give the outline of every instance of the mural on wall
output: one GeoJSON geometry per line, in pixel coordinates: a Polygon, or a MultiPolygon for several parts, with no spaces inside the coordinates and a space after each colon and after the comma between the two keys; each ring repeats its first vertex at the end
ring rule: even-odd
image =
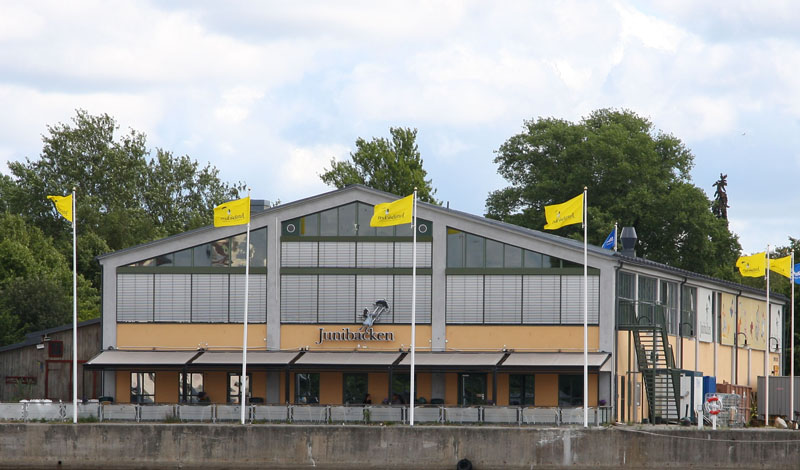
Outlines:
{"type": "Polygon", "coordinates": [[[771,340],[770,349],[772,352],[776,352],[776,341],[777,341],[777,351],[782,351],[782,306],[778,305],[771,305],[770,318],[770,328],[769,332],[770,336],[777,339],[771,340]]]}
{"type": "Polygon", "coordinates": [[[721,312],[720,311],[721,320],[721,333],[720,344],[732,346],[734,343],[734,338],[736,329],[736,298],[734,295],[722,293],[721,312]]]}
{"type": "Polygon", "coordinates": [[[713,342],[713,300],[712,300],[714,293],[710,290],[698,288],[698,303],[697,307],[699,328],[698,335],[699,340],[703,342],[713,342]]]}
{"type": "Polygon", "coordinates": [[[761,302],[757,300],[745,298],[740,298],[739,303],[738,321],[736,331],[744,333],[747,338],[748,344],[751,348],[763,350],[766,349],[768,328],[767,317],[767,313],[765,307],[765,302],[761,302]]]}

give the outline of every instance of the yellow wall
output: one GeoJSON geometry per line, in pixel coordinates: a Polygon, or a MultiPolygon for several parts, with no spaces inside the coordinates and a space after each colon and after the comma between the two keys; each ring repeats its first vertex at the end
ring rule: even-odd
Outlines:
{"type": "MultiPolygon", "coordinates": [[[[129,371],[117,371],[116,374],[116,403],[130,403],[130,395],[131,379],[129,371]]],[[[155,391],[158,391],[157,387],[155,391]]]]}
{"type": "Polygon", "coordinates": [[[209,396],[210,402],[222,404],[227,403],[227,372],[221,371],[214,371],[204,373],[204,390],[209,396]]]}
{"type": "MultiPolygon", "coordinates": [[[[583,351],[583,326],[523,326],[449,325],[446,330],[447,336],[447,349],[454,350],[469,350],[482,349],[497,350],[504,347],[518,351],[531,350],[542,350],[583,351]]],[[[598,348],[598,327],[588,327],[588,349],[595,352],[598,348]]]]}
{"type": "MultiPolygon", "coordinates": [[[[497,374],[497,406],[508,406],[509,400],[509,374],[497,374]]],[[[489,393],[491,394],[491,390],[489,393]]]]}
{"type": "MultiPolygon", "coordinates": [[[[713,376],[714,364],[714,343],[706,343],[701,341],[699,344],[699,359],[698,363],[700,371],[702,372],[704,376],[713,376]]],[[[717,346],[720,348],[724,346],[717,346]]]]}
{"type": "MultiPolygon", "coordinates": [[[[717,364],[718,364],[716,380],[717,383],[733,383],[733,377],[731,377],[732,363],[733,353],[732,355],[733,348],[731,347],[721,345],[718,346],[717,359],[718,357],[717,364]]],[[[710,373],[713,373],[713,367],[712,369],[710,373]]]]}
{"type": "Polygon", "coordinates": [[[320,404],[328,405],[333,404],[341,404],[343,400],[343,376],[341,372],[322,372],[320,375],[320,404]]]}
{"type": "Polygon", "coordinates": [[[458,373],[446,373],[445,376],[445,395],[444,400],[446,405],[454,405],[458,403],[458,373]]]}
{"type": "MultiPolygon", "coordinates": [[[[117,323],[117,349],[136,348],[155,348],[163,350],[178,349],[196,349],[200,347],[211,349],[237,349],[241,350],[243,329],[241,324],[171,324],[149,323],[136,324],[126,323],[117,323]]],[[[248,324],[248,348],[261,349],[266,349],[266,326],[262,324],[248,324]]]]}
{"type": "Polygon", "coordinates": [[[266,402],[267,377],[266,372],[262,371],[252,371],[252,383],[250,384],[252,389],[250,395],[252,397],[258,397],[264,399],[266,402]]]}
{"type": "Polygon", "coordinates": [[[417,391],[417,397],[424,397],[429,404],[431,398],[432,384],[432,378],[431,374],[427,373],[416,373],[415,376],[416,384],[415,382],[415,387],[417,391]]]}
{"type": "Polygon", "coordinates": [[[534,398],[535,406],[552,407],[558,406],[558,374],[537,374],[534,380],[535,394],[534,398]]]}
{"type": "MultiPolygon", "coordinates": [[[[320,328],[333,332],[340,331],[344,328],[348,328],[352,331],[358,331],[358,325],[327,324],[297,325],[283,324],[281,328],[281,349],[295,349],[306,346],[311,350],[356,350],[360,346],[374,351],[387,350],[397,351],[401,346],[405,348],[410,347],[411,337],[411,330],[410,325],[377,325],[373,328],[375,332],[394,332],[394,341],[325,341],[321,344],[315,344],[320,339],[320,328]]],[[[416,347],[420,350],[430,350],[431,329],[430,325],[417,325],[416,330],[416,347]]],[[[241,329],[239,335],[241,343],[241,329]]]]}
{"type": "MultiPolygon", "coordinates": [[[[371,396],[372,400],[372,404],[378,405],[382,403],[382,400],[388,397],[389,389],[388,373],[368,373],[368,392],[371,396]]],[[[419,374],[417,374],[418,378],[419,374]]]]}
{"type": "Polygon", "coordinates": [[[179,399],[179,371],[158,371],[155,375],[155,403],[177,403],[179,399]]]}

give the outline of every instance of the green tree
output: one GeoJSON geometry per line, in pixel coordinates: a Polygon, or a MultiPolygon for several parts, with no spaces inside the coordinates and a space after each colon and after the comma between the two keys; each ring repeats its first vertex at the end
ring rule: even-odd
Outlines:
{"type": "Polygon", "coordinates": [[[134,130],[119,136],[117,121],[106,114],[95,116],[79,109],[71,123],[48,126],[48,132],[43,137],[43,149],[38,159],[9,163],[14,185],[2,184],[0,188],[7,196],[9,210],[22,215],[55,239],[56,246],[71,259],[72,243],[69,223],[59,216],[46,196],[51,194],[64,195],[76,188],[79,272],[99,286],[99,266],[94,259],[97,255],[157,239],[211,223],[213,206],[238,197],[243,184],[230,185],[221,181],[217,170],[209,164],[202,168],[187,156],[175,157],[169,152],[157,148],[153,159],[147,147],[145,135],[134,130]]]}
{"type": "MultiPolygon", "coordinates": [[[[710,209],[711,203],[703,191],[692,184],[689,175],[694,156],[677,137],[655,130],[650,121],[627,110],[600,109],[576,123],[549,117],[526,121],[523,132],[508,139],[500,148],[495,159],[500,174],[510,182],[510,186],[490,193],[487,199],[487,216],[541,231],[545,223],[544,206],[568,200],[588,188],[589,242],[600,244],[616,222],[623,226],[635,226],[639,239],[638,254],[652,260],[693,271],[728,279],[733,277],[733,267],[740,248],[737,237],[729,231],[726,220],[715,218],[710,209]]],[[[576,225],[561,229],[559,234],[582,239],[582,229],[576,225]]]]}
{"type": "Polygon", "coordinates": [[[416,186],[419,199],[428,203],[441,204],[433,197],[435,192],[430,179],[425,180],[427,173],[423,167],[423,162],[416,143],[417,129],[390,127],[391,140],[384,138],[373,138],[370,142],[358,137],[356,141],[356,151],[349,154],[352,161],[337,162],[335,158],[331,160],[331,168],[320,175],[322,181],[339,189],[352,184],[359,184],[401,196],[412,194],[416,186]]]}
{"type": "MultiPolygon", "coordinates": [[[[22,341],[26,332],[58,326],[72,321],[72,266],[53,244],[52,240],[36,227],[29,224],[20,216],[2,212],[0,216],[0,345],[22,341]]],[[[83,276],[78,276],[78,309],[80,320],[99,316],[99,293],[83,276]]]]}

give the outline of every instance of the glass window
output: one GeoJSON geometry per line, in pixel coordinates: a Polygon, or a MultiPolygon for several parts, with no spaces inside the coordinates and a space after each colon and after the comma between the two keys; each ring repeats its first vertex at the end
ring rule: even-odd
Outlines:
{"type": "MultiPolygon", "coordinates": [[[[234,404],[239,404],[241,396],[241,373],[236,373],[228,372],[227,399],[227,403],[234,404]]],[[[248,401],[252,394],[251,384],[252,382],[252,375],[248,373],[247,375],[246,390],[248,401]]]]}
{"type": "Polygon", "coordinates": [[[524,250],[524,266],[527,268],[543,268],[542,259],[542,255],[539,253],[527,250],[524,250]]]}
{"type": "Polygon", "coordinates": [[[131,375],[131,384],[130,403],[155,403],[155,372],[133,372],[131,375]]]}
{"type": "Polygon", "coordinates": [[[564,268],[583,268],[583,264],[579,263],[577,263],[565,260],[560,260],[561,262],[561,267],[564,268]]]}
{"type": "Polygon", "coordinates": [[[365,403],[368,387],[368,375],[364,373],[345,373],[343,376],[343,402],[346,404],[361,404],[365,403]]]}
{"type": "Polygon", "coordinates": [[[654,317],[655,311],[657,283],[656,279],[639,275],[638,288],[638,302],[639,306],[638,315],[639,319],[643,319],[641,324],[655,324],[657,319],[654,317]]]}
{"type": "Polygon", "coordinates": [[[295,376],[295,403],[300,404],[319,404],[320,388],[320,375],[317,373],[297,373],[295,376]]]}
{"type": "Polygon", "coordinates": [[[207,401],[207,396],[204,390],[203,373],[181,373],[179,376],[179,399],[181,403],[198,403],[207,401]]]}
{"type": "Polygon", "coordinates": [[[680,336],[693,337],[695,334],[694,329],[697,306],[697,290],[695,287],[683,286],[681,298],[681,311],[680,336]]]}
{"type": "Polygon", "coordinates": [[[504,263],[503,244],[494,240],[486,239],[485,243],[486,263],[486,268],[502,268],[504,263]]]}
{"type": "Polygon", "coordinates": [[[48,356],[52,358],[54,357],[58,358],[63,357],[63,341],[52,340],[48,342],[48,356]]]}
{"type": "Polygon", "coordinates": [[[300,236],[319,236],[319,214],[311,214],[300,219],[300,236]]]}
{"type": "Polygon", "coordinates": [[[192,249],[190,248],[174,253],[173,260],[174,265],[182,267],[188,267],[192,266],[192,249]]]}
{"type": "Polygon", "coordinates": [[[583,406],[583,376],[579,375],[559,375],[559,407],[572,407],[583,406]]]}
{"type": "Polygon", "coordinates": [[[678,316],[677,293],[677,284],[672,282],[662,281],[660,283],[660,291],[659,295],[661,304],[665,310],[665,320],[668,334],[675,334],[678,329],[678,316]]]}
{"type": "Polygon", "coordinates": [[[228,267],[231,265],[230,252],[230,239],[227,238],[211,242],[211,266],[228,267]]]}
{"type": "Polygon", "coordinates": [[[338,227],[338,212],[336,208],[320,212],[320,236],[336,236],[338,227]]]}
{"type": "Polygon", "coordinates": [[[471,373],[469,374],[459,374],[458,404],[466,406],[487,404],[486,392],[487,386],[486,373],[471,373]]]}
{"type": "Polygon", "coordinates": [[[618,279],[618,307],[619,323],[627,325],[636,324],[635,303],[635,275],[631,273],[619,272],[618,279]]]}
{"type": "Polygon", "coordinates": [[[559,268],[560,266],[560,259],[542,254],[542,267],[545,268],[559,268]]]}
{"type": "Polygon", "coordinates": [[[481,268],[485,266],[484,259],[484,250],[485,238],[470,234],[466,234],[466,260],[465,267],[472,268],[481,268]]]}
{"type": "Polygon", "coordinates": [[[172,253],[161,255],[160,255],[155,258],[155,265],[158,266],[169,266],[173,265],[173,261],[174,257],[172,253]]]}
{"type": "Polygon", "coordinates": [[[459,268],[464,267],[464,252],[465,234],[455,229],[447,228],[447,268],[459,268]]]}
{"type": "Polygon", "coordinates": [[[514,406],[534,406],[534,375],[519,375],[515,374],[509,376],[509,405],[514,406]]]}
{"type": "Polygon", "coordinates": [[[268,242],[267,228],[265,227],[251,232],[250,249],[250,254],[251,266],[256,267],[267,267],[267,240],[268,242]]]}
{"type": "MultiPolygon", "coordinates": [[[[410,401],[410,374],[397,373],[392,375],[392,396],[390,400],[390,404],[408,404],[410,401]]],[[[418,392],[418,379],[415,383],[415,388],[418,392]]]]}
{"type": "MultiPolygon", "coordinates": [[[[231,237],[231,266],[244,267],[246,263],[247,249],[245,248],[247,233],[241,234],[231,237]]],[[[251,245],[251,251],[252,249],[252,243],[251,245]]]]}
{"type": "Polygon", "coordinates": [[[355,236],[357,232],[356,217],[356,203],[352,203],[338,208],[338,236],[355,236]]]}
{"type": "Polygon", "coordinates": [[[522,249],[511,245],[504,245],[504,267],[509,268],[520,268],[523,266],[522,249]]]}
{"type": "Polygon", "coordinates": [[[369,225],[374,212],[373,206],[367,205],[359,202],[357,215],[358,219],[358,236],[376,236],[376,228],[369,225]]]}
{"type": "Polygon", "coordinates": [[[211,248],[210,244],[203,244],[193,248],[193,266],[198,267],[204,267],[211,266],[211,248]]]}

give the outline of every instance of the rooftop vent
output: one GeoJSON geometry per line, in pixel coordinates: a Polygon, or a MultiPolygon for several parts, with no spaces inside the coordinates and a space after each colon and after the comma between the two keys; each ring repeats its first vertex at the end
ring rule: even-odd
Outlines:
{"type": "Polygon", "coordinates": [[[620,237],[620,241],[622,245],[622,254],[628,256],[632,257],[636,257],[636,252],[635,250],[638,239],[635,228],[631,227],[623,227],[621,233],[620,237]]]}

